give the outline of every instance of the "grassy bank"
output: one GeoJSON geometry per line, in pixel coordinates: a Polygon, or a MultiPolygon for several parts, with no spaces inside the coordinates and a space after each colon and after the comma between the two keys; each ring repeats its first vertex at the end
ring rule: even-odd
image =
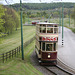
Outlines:
{"type": "Polygon", "coordinates": [[[21,53],[17,58],[13,58],[13,61],[12,59],[9,61],[5,63],[1,63],[0,66],[0,75],[44,75],[37,70],[31,65],[30,56],[34,49],[35,43],[35,41],[34,41],[25,48],[24,49],[24,61],[21,60],[21,53]]]}
{"type": "MultiPolygon", "coordinates": [[[[0,54],[3,53],[4,53],[16,48],[17,47],[21,45],[21,32],[20,28],[16,31],[15,31],[11,34],[5,37],[4,38],[4,39],[0,45],[0,54]]],[[[35,26],[23,26],[23,38],[24,40],[23,41],[25,42],[32,38],[34,35],[35,37],[35,26]]]]}

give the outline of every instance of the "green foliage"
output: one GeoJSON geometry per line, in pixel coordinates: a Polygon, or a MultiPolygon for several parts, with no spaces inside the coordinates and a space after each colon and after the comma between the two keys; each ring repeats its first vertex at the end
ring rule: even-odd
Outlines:
{"type": "Polygon", "coordinates": [[[71,15],[71,16],[74,20],[74,27],[75,25],[75,4],[74,6],[74,10],[72,14],[71,15]]]}
{"type": "MultiPolygon", "coordinates": [[[[3,52],[7,52],[16,48],[21,45],[21,29],[19,28],[18,27],[17,31],[13,31],[12,34],[8,35],[9,36],[4,37],[4,39],[2,44],[0,44],[0,54],[5,53],[3,52]]],[[[24,43],[30,39],[35,36],[35,26],[23,26],[23,39],[24,37],[23,41],[24,43]]]]}
{"type": "Polygon", "coordinates": [[[20,25],[20,16],[13,8],[12,11],[13,12],[12,15],[14,16],[12,16],[16,24],[15,26],[16,30],[17,30],[17,29],[20,25]]]}
{"type": "Polygon", "coordinates": [[[40,12],[37,12],[37,15],[38,17],[42,15],[41,14],[40,12]]]}
{"type": "MultiPolygon", "coordinates": [[[[5,10],[1,4],[0,6],[0,37],[2,36],[2,33],[4,30],[3,24],[5,23],[5,20],[1,18],[5,15],[5,12],[4,14],[5,10]]],[[[0,38],[0,42],[1,43],[2,42],[2,38],[0,38]]]]}
{"type": "Polygon", "coordinates": [[[2,38],[0,38],[0,45],[2,42],[2,38]]]}
{"type": "MultiPolygon", "coordinates": [[[[33,10],[44,10],[53,9],[57,8],[62,7],[62,3],[24,3],[22,4],[23,8],[22,6],[23,10],[25,9],[26,11],[26,9],[33,10]]],[[[64,7],[67,8],[72,8],[74,4],[75,3],[64,3],[64,7]]],[[[12,5],[13,8],[19,10],[20,5],[19,4],[16,4],[12,5]]]]}
{"type": "Polygon", "coordinates": [[[74,4],[74,9],[72,15],[71,14],[72,18],[75,18],[75,6],[74,4]]]}
{"type": "Polygon", "coordinates": [[[1,4],[0,6],[0,31],[1,33],[4,29],[3,25],[5,21],[3,21],[5,20],[1,18],[5,15],[4,11],[5,13],[5,10],[1,4]]]}
{"type": "Polygon", "coordinates": [[[46,16],[44,15],[48,14],[44,11],[42,13],[42,15],[46,16]]]}
{"type": "Polygon", "coordinates": [[[70,29],[73,30],[71,31],[75,33],[75,28],[70,29]]]}
{"type": "Polygon", "coordinates": [[[4,26],[3,24],[4,28],[4,31],[5,29],[4,33],[8,33],[9,34],[10,32],[11,34],[14,29],[17,30],[17,29],[20,25],[20,20],[19,16],[16,11],[11,8],[3,7],[7,9],[7,11],[5,11],[5,16],[4,14],[3,18],[5,21],[4,26]]]}
{"type": "Polygon", "coordinates": [[[34,67],[31,62],[30,57],[30,56],[34,49],[35,41],[33,41],[33,42],[28,45],[28,46],[24,48],[24,60],[21,60],[22,56],[21,58],[21,54],[19,54],[16,58],[15,56],[12,61],[12,59],[9,59],[11,60],[7,59],[10,60],[5,63],[0,63],[0,75],[44,75],[35,68],[34,67]]]}

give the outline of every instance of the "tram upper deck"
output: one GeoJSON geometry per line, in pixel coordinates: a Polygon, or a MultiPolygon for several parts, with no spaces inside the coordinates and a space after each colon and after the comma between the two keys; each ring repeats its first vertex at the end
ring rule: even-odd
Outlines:
{"type": "Polygon", "coordinates": [[[36,29],[36,34],[40,36],[57,36],[58,38],[58,24],[54,23],[49,23],[43,22],[39,22],[38,24],[37,22],[36,29]]]}

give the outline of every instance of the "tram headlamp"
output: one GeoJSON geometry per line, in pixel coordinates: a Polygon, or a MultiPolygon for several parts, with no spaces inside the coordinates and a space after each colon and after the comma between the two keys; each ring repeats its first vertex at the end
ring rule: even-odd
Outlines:
{"type": "Polygon", "coordinates": [[[52,56],[48,55],[48,59],[49,58],[52,56]]]}

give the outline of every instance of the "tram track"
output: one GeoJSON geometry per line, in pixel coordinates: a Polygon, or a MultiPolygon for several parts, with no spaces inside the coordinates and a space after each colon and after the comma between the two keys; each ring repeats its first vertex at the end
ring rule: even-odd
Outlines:
{"type": "Polygon", "coordinates": [[[75,75],[70,72],[64,69],[58,65],[54,66],[43,66],[44,68],[54,75],[75,75]]]}
{"type": "Polygon", "coordinates": [[[48,66],[49,65],[45,66],[45,65],[40,65],[37,58],[36,57],[35,50],[31,56],[31,61],[32,61],[33,65],[35,68],[38,69],[39,71],[42,72],[44,75],[75,75],[75,70],[74,70],[71,68],[63,63],[59,59],[57,59],[57,65],[56,66],[48,66]],[[65,70],[66,72],[64,72],[65,70]],[[58,67],[55,67],[58,66],[58,67]],[[58,68],[58,67],[60,67],[58,68]],[[54,70],[53,70],[54,69],[54,70]]]}

